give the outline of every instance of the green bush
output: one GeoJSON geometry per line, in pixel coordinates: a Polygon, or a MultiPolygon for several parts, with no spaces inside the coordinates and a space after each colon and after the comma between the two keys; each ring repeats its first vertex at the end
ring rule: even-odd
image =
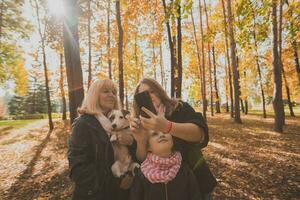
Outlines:
{"type": "Polygon", "coordinates": [[[0,120],[9,120],[10,119],[9,116],[5,115],[4,116],[0,116],[0,120]]]}

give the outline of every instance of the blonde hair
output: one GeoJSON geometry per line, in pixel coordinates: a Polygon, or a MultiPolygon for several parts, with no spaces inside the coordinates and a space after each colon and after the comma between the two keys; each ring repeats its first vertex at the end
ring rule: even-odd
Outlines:
{"type": "Polygon", "coordinates": [[[100,105],[100,93],[104,91],[105,90],[112,90],[116,95],[114,108],[112,109],[118,109],[119,107],[119,103],[117,95],[117,87],[113,81],[109,79],[105,79],[103,80],[97,80],[95,81],[91,84],[85,97],[80,108],[78,108],[78,112],[80,115],[84,114],[88,114],[97,115],[102,113],[102,109],[100,105]]]}
{"type": "MultiPolygon", "coordinates": [[[[148,86],[152,89],[154,93],[161,101],[166,108],[166,116],[170,116],[177,107],[179,103],[179,100],[175,99],[169,97],[166,92],[163,88],[156,80],[149,78],[143,78],[139,83],[136,88],[134,94],[140,93],[139,92],[139,88],[141,84],[144,84],[148,86]]],[[[133,114],[135,117],[139,116],[139,109],[134,99],[133,101],[133,114]]]]}

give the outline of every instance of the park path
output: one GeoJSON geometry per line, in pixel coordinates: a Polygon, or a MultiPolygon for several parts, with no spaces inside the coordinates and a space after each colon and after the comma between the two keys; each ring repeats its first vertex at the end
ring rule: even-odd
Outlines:
{"type": "MultiPolygon", "coordinates": [[[[34,195],[37,194],[35,189],[41,189],[38,187],[34,187],[36,182],[43,183],[48,177],[49,181],[56,174],[67,170],[67,163],[65,157],[66,152],[57,152],[55,148],[60,148],[57,143],[58,137],[61,132],[64,132],[64,135],[68,134],[67,130],[63,122],[55,122],[56,128],[50,133],[48,129],[48,120],[39,120],[18,129],[14,129],[9,133],[0,137],[0,156],[1,160],[0,165],[0,199],[25,199],[34,199],[34,195]],[[49,167],[52,169],[57,163],[57,168],[49,171],[49,167]],[[27,197],[18,196],[18,194],[23,195],[25,192],[27,197]]],[[[60,142],[61,146],[65,149],[66,140],[60,142]]]]}

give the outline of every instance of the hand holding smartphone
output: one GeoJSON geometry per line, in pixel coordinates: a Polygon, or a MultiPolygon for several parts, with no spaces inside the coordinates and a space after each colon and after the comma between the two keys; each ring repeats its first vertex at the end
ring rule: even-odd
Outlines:
{"type": "Polygon", "coordinates": [[[144,107],[151,111],[152,113],[157,114],[157,113],[154,106],[149,93],[148,91],[144,91],[144,92],[139,93],[134,96],[134,98],[137,104],[139,111],[140,115],[147,118],[151,118],[140,108],[144,107]]]}

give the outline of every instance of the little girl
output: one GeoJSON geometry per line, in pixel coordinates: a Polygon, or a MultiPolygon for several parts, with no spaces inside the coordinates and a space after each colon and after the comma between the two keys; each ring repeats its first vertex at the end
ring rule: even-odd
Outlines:
{"type": "Polygon", "coordinates": [[[141,165],[139,172],[135,176],[131,189],[130,200],[135,200],[201,200],[201,197],[197,181],[192,171],[188,166],[181,162],[182,160],[181,154],[177,151],[173,151],[173,140],[171,135],[153,131],[149,133],[148,144],[148,150],[147,157],[141,165]]]}

